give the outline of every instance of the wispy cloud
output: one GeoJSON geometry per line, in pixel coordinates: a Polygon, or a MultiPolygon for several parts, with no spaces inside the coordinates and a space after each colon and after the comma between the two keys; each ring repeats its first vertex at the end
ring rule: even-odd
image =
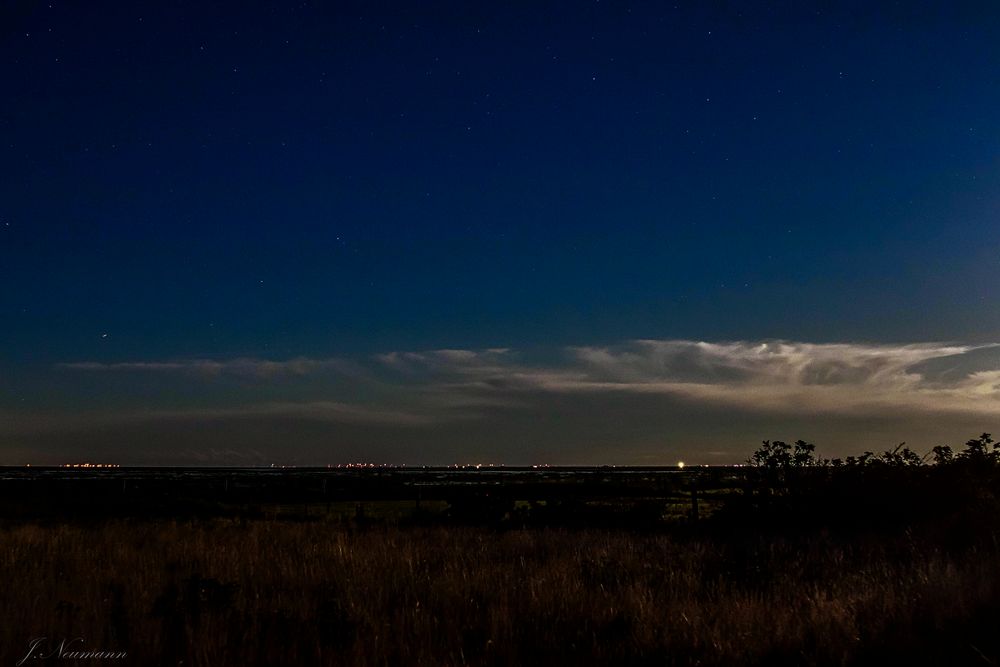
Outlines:
{"type": "Polygon", "coordinates": [[[317,400],[298,402],[268,402],[221,408],[195,408],[171,410],[151,410],[134,414],[136,418],[144,419],[206,420],[271,417],[300,419],[321,422],[390,425],[395,426],[423,426],[435,423],[438,419],[435,415],[380,406],[370,406],[332,401],[317,400]]]}
{"type": "Polygon", "coordinates": [[[502,373],[516,363],[517,355],[507,347],[481,350],[461,349],[446,349],[416,352],[391,352],[373,356],[374,360],[384,368],[409,375],[437,375],[441,374],[456,375],[480,375],[484,373],[502,373]]]}
{"type": "Polygon", "coordinates": [[[92,372],[186,373],[206,377],[230,374],[264,381],[333,371],[367,378],[381,386],[377,397],[366,402],[330,401],[321,396],[302,402],[264,401],[236,409],[205,409],[202,414],[222,418],[252,414],[298,416],[304,419],[385,422],[414,425],[455,418],[460,410],[466,419],[499,408],[531,407],[533,394],[601,393],[658,395],[698,403],[735,406],[747,411],[860,415],[891,411],[954,412],[1000,414],[1000,347],[933,343],[887,344],[745,341],[715,343],[681,340],[635,340],[616,345],[564,347],[532,355],[534,362],[512,349],[397,351],[377,355],[366,361],[300,358],[285,360],[247,359],[131,362],[106,364],[88,362],[63,364],[64,369],[92,372]]]}
{"type": "Polygon", "coordinates": [[[133,373],[180,373],[210,377],[225,375],[265,379],[283,376],[301,376],[324,372],[334,372],[356,373],[359,369],[356,363],[343,359],[329,358],[319,359],[299,357],[286,360],[272,360],[252,358],[238,358],[225,360],[205,359],[194,359],[170,361],[144,361],[111,363],[89,362],[75,362],[58,364],[59,368],[78,371],[133,373]]]}
{"type": "Polygon", "coordinates": [[[1000,412],[997,376],[1000,365],[1000,355],[978,356],[983,368],[952,374],[948,382],[942,382],[940,371],[934,379],[928,377],[926,362],[948,359],[952,367],[961,367],[971,353],[998,348],[932,344],[881,345],[859,344],[819,344],[784,342],[744,342],[718,343],[642,340],[618,346],[573,348],[572,372],[540,372],[534,375],[539,386],[551,391],[620,391],[670,394],[697,401],[735,404],[747,409],[863,413],[889,409],[976,411],[990,413],[1000,412]]]}
{"type": "Polygon", "coordinates": [[[451,462],[483,458],[513,462],[664,463],[672,460],[739,461],[759,439],[804,437],[818,442],[826,455],[844,455],[894,444],[897,437],[923,449],[996,427],[1000,412],[1000,346],[941,343],[814,343],[773,340],[716,342],[681,340],[632,340],[617,344],[520,349],[451,349],[389,352],[362,358],[136,360],[116,363],[82,362],[62,364],[52,386],[66,399],[0,413],[0,438],[9,452],[50,445],[56,451],[108,451],[121,460],[158,460],[149,448],[190,449],[184,461],[302,460],[327,462],[379,456],[416,462],[451,462]],[[84,393],[71,394],[78,374],[100,376],[100,382],[83,382],[84,393]]]}
{"type": "Polygon", "coordinates": [[[415,368],[428,370],[428,386],[457,397],[515,395],[534,392],[557,393],[616,393],[657,394],[695,402],[734,405],[746,410],[774,412],[870,414],[892,410],[1000,414],[1000,348],[994,345],[980,346],[928,343],[891,345],[850,343],[828,344],[776,341],[714,343],[679,340],[637,340],[613,346],[563,347],[546,363],[523,364],[510,350],[499,354],[489,351],[397,353],[380,357],[381,362],[413,372],[415,368]]]}

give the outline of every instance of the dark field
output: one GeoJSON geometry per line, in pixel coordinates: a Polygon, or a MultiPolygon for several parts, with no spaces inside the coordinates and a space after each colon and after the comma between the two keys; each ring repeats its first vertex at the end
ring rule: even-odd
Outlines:
{"type": "Polygon", "coordinates": [[[79,664],[192,665],[397,665],[650,664],[661,665],[812,664],[994,664],[1000,655],[1000,567],[993,474],[930,470],[847,473],[810,472],[807,479],[775,483],[753,470],[703,469],[694,471],[599,469],[524,472],[454,471],[139,471],[81,472],[6,470],[0,555],[5,576],[0,597],[2,664],[15,664],[28,653],[31,638],[47,637],[28,664],[73,663],[53,657],[60,639],[83,638],[68,650],[127,651],[127,657],[80,660],[79,664]]]}

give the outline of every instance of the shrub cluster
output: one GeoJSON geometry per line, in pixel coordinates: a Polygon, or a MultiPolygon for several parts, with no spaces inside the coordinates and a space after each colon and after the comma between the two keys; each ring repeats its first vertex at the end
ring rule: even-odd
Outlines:
{"type": "Polygon", "coordinates": [[[913,467],[932,464],[941,466],[971,463],[993,465],[1000,463],[1000,442],[994,441],[990,433],[982,433],[979,437],[968,440],[962,450],[957,453],[948,445],[938,445],[922,456],[908,447],[905,442],[881,453],[866,451],[860,455],[829,459],[817,456],[815,445],[802,440],[789,444],[779,440],[765,440],[746,462],[751,466],[773,469],[812,467],[849,467],[868,466],[913,467]]]}

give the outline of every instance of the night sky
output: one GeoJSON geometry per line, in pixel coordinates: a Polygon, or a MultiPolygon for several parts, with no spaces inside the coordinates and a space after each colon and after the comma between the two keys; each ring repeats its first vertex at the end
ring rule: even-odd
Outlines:
{"type": "Polygon", "coordinates": [[[95,460],[139,464],[509,463],[735,463],[766,438],[810,440],[829,456],[907,443],[920,451],[1000,428],[1000,297],[1000,8],[990,3],[580,3],[74,2],[13,0],[0,9],[0,465],[95,460]]]}

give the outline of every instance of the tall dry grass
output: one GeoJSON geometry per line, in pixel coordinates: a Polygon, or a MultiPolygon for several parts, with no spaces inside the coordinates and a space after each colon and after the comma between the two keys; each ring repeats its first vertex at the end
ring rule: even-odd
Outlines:
{"type": "Polygon", "coordinates": [[[83,637],[87,648],[125,649],[128,659],[87,664],[177,665],[397,665],[654,664],[658,665],[839,664],[982,664],[997,657],[996,622],[1000,617],[1000,560],[994,547],[974,547],[952,554],[904,535],[885,541],[842,542],[819,536],[732,542],[607,531],[519,530],[500,532],[464,527],[418,528],[378,527],[361,531],[333,524],[213,520],[193,523],[139,521],[57,526],[23,525],[0,529],[0,664],[15,664],[33,637],[83,637]]]}

